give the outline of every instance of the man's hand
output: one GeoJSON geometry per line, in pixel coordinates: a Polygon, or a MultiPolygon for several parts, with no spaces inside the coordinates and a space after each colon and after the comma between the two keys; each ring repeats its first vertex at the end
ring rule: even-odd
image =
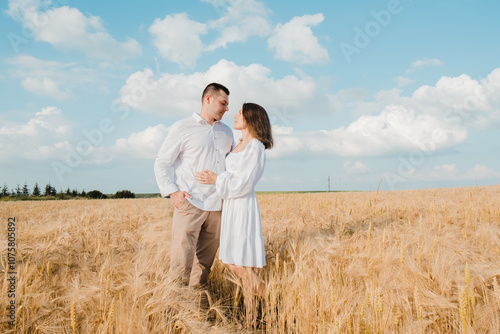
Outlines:
{"type": "Polygon", "coordinates": [[[185,199],[186,201],[185,197],[191,199],[193,198],[188,192],[184,191],[178,191],[171,194],[170,193],[174,207],[178,209],[182,204],[185,199]]]}

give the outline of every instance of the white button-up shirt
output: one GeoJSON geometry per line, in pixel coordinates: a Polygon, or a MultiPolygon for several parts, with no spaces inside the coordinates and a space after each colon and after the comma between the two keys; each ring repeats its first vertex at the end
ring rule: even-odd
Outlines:
{"type": "Polygon", "coordinates": [[[219,174],[225,171],[225,157],[230,152],[234,142],[232,130],[226,125],[218,121],[211,125],[195,112],[192,117],[186,118],[177,122],[170,127],[168,134],[161,147],[155,161],[154,168],[156,180],[163,198],[177,191],[185,191],[194,197],[189,201],[197,207],[206,211],[219,211],[222,207],[222,201],[216,191],[215,185],[200,184],[195,178],[195,173],[207,169],[219,174]],[[172,178],[171,172],[173,168],[174,173],[172,178]]]}

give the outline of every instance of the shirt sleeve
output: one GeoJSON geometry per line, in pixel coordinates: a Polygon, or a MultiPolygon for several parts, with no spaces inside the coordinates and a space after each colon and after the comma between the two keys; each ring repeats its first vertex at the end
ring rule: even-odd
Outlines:
{"type": "Polygon", "coordinates": [[[226,171],[218,175],[216,182],[216,191],[222,199],[227,199],[243,197],[253,192],[255,186],[263,174],[265,163],[265,150],[263,145],[259,142],[260,145],[249,145],[242,154],[243,154],[235,171],[231,172],[226,171]]]}
{"type": "Polygon", "coordinates": [[[155,160],[154,169],[156,180],[162,197],[165,197],[179,190],[179,189],[172,179],[171,174],[172,168],[181,153],[182,145],[182,138],[178,128],[174,124],[170,129],[163,143],[155,160]]]}

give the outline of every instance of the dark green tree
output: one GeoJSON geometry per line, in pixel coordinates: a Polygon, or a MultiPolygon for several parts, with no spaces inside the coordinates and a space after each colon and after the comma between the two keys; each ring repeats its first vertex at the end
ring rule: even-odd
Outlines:
{"type": "Polygon", "coordinates": [[[132,192],[128,190],[120,190],[115,193],[114,198],[135,198],[135,194],[132,192]]]}
{"type": "Polygon", "coordinates": [[[57,194],[57,189],[56,191],[55,187],[51,186],[50,183],[45,186],[44,196],[56,196],[57,194]]]}
{"type": "Polygon", "coordinates": [[[50,184],[50,183],[45,186],[44,194],[42,195],[46,196],[50,196],[51,191],[52,187],[50,184]]]}
{"type": "Polygon", "coordinates": [[[0,193],[0,197],[6,197],[10,196],[10,193],[8,187],[6,183],[4,183],[3,187],[0,193]]]}
{"type": "Polygon", "coordinates": [[[87,197],[91,199],[104,199],[108,197],[102,193],[98,190],[92,190],[87,193],[86,196],[87,197]]]}
{"type": "Polygon", "coordinates": [[[35,185],[33,189],[33,196],[37,197],[41,195],[41,192],[39,187],[37,183],[35,183],[35,185]]]}
{"type": "Polygon", "coordinates": [[[27,185],[26,182],[25,182],[22,189],[22,196],[24,197],[28,197],[29,195],[29,190],[27,185]]]}

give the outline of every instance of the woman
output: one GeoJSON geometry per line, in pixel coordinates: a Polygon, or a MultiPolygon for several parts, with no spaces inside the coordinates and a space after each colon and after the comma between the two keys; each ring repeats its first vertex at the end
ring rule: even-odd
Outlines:
{"type": "Polygon", "coordinates": [[[264,285],[252,268],[262,268],[266,264],[260,212],[254,188],[263,174],[265,163],[265,149],[270,149],[273,145],[271,127],[268,116],[264,108],[254,103],[245,103],[235,117],[234,129],[241,130],[242,137],[240,141],[226,158],[226,171],[218,175],[208,170],[196,174],[197,180],[203,184],[215,184],[217,192],[224,201],[221,222],[219,257],[222,262],[228,264],[230,269],[242,279],[243,289],[255,295],[262,296],[264,285]]]}

